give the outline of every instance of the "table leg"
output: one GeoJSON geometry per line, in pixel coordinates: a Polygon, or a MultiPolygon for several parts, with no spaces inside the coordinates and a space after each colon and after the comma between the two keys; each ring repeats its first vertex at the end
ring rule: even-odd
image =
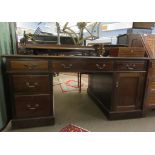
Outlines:
{"type": "Polygon", "coordinates": [[[79,92],[81,92],[81,78],[82,74],[80,72],[79,74],[79,92]]]}
{"type": "Polygon", "coordinates": [[[78,72],[78,84],[79,92],[81,92],[81,74],[82,73],[78,72]]]}

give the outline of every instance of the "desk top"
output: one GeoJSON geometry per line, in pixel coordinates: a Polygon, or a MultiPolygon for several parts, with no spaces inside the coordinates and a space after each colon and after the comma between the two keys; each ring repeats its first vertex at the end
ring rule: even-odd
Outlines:
{"type": "Polygon", "coordinates": [[[112,59],[119,60],[148,60],[151,58],[147,57],[105,57],[89,56],[57,56],[41,55],[3,55],[0,57],[13,58],[22,58],[27,59],[31,58],[29,59],[33,58],[36,59],[34,58],[39,59],[65,59],[67,62],[67,58],[69,61],[69,59],[78,60],[80,59],[84,61],[87,60],[92,60],[90,59],[99,60],[108,60],[112,59]]]}

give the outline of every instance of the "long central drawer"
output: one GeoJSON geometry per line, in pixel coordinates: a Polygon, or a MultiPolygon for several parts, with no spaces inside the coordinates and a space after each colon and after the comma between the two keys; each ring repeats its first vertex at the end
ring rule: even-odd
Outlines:
{"type": "Polygon", "coordinates": [[[113,62],[111,60],[107,61],[106,60],[102,60],[94,61],[96,60],[92,60],[88,62],[87,63],[85,67],[86,70],[90,72],[92,71],[95,72],[109,71],[113,71],[113,62]]]}
{"type": "Polygon", "coordinates": [[[49,76],[47,75],[12,75],[14,90],[14,91],[18,93],[19,91],[20,93],[23,92],[49,92],[50,88],[49,76]]]}
{"type": "Polygon", "coordinates": [[[96,71],[94,72],[103,71],[112,71],[113,69],[113,65],[112,61],[106,61],[100,60],[96,61],[94,60],[84,61],[80,60],[82,61],[76,61],[72,60],[68,61],[64,61],[56,60],[58,61],[53,61],[51,62],[52,70],[52,71],[59,72],[59,71],[66,72],[84,72],[82,71],[86,72],[89,71],[87,72],[96,71]]]}

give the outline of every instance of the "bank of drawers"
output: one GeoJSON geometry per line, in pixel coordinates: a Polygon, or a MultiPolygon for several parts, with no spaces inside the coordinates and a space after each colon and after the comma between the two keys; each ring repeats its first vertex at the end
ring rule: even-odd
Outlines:
{"type": "Polygon", "coordinates": [[[49,115],[51,110],[50,105],[50,99],[49,90],[50,92],[49,83],[49,76],[45,75],[12,75],[12,80],[14,88],[15,98],[15,106],[16,116],[17,118],[28,117],[33,117],[44,116],[49,115]],[[36,94],[39,93],[41,94],[36,94]],[[33,94],[35,95],[30,95],[33,94]],[[46,95],[41,95],[44,94],[46,95]]]}
{"type": "Polygon", "coordinates": [[[12,81],[14,88],[14,94],[15,108],[16,114],[15,112],[16,118],[32,117],[36,117],[47,116],[51,114],[53,109],[51,108],[54,106],[51,106],[52,102],[51,98],[50,91],[52,88],[50,88],[50,80],[48,75],[12,75],[12,81]]]}
{"type": "Polygon", "coordinates": [[[14,118],[18,119],[27,118],[35,118],[40,117],[53,116],[53,106],[52,85],[52,78],[49,74],[48,61],[44,60],[9,60],[7,64],[7,70],[10,74],[10,76],[9,76],[12,86],[12,93],[14,105],[13,108],[13,112],[14,118]]]}
{"type": "Polygon", "coordinates": [[[15,72],[34,72],[32,73],[39,72],[50,72],[48,71],[55,72],[74,72],[91,71],[89,72],[98,71],[145,71],[147,67],[146,61],[128,60],[129,61],[121,60],[106,60],[102,59],[85,61],[86,60],[77,60],[79,61],[72,59],[74,60],[56,60],[50,61],[38,60],[32,61],[34,60],[24,60],[16,61],[14,60],[10,61],[10,62],[7,67],[8,69],[8,71],[15,72]]]}

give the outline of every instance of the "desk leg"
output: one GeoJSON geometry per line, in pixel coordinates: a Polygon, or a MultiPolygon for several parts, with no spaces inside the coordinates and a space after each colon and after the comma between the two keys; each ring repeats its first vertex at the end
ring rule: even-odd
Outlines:
{"type": "Polygon", "coordinates": [[[78,81],[78,88],[79,86],[79,72],[77,73],[78,81]]]}
{"type": "Polygon", "coordinates": [[[79,91],[81,94],[81,78],[82,74],[80,72],[79,74],[79,91]]]}
{"type": "Polygon", "coordinates": [[[81,74],[82,73],[78,72],[78,82],[79,92],[81,92],[81,74]]]}

